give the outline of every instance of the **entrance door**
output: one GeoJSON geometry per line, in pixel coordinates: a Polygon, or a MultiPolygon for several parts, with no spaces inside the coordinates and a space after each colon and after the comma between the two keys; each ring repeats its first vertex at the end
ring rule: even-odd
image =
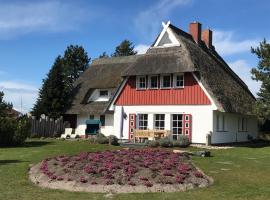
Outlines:
{"type": "Polygon", "coordinates": [[[192,131],[191,124],[192,126],[191,114],[173,114],[172,117],[172,135],[174,140],[178,140],[182,134],[188,137],[191,142],[191,129],[192,131]]]}

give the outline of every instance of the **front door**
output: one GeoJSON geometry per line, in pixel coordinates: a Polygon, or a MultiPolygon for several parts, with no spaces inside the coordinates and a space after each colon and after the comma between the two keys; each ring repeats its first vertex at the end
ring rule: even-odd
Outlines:
{"type": "Polygon", "coordinates": [[[191,142],[191,127],[192,123],[191,116],[190,114],[173,114],[172,117],[172,136],[174,140],[178,140],[182,134],[188,137],[191,142]]]}

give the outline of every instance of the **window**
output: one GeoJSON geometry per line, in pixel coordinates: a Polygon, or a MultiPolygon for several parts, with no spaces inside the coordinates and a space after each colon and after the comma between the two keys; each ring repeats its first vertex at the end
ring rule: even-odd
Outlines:
{"type": "Polygon", "coordinates": [[[99,96],[102,97],[107,97],[108,95],[108,90],[100,90],[99,92],[99,96]]]}
{"type": "Polygon", "coordinates": [[[217,126],[216,127],[217,131],[225,131],[225,115],[223,114],[217,114],[217,120],[216,124],[217,126]]]}
{"type": "Polygon", "coordinates": [[[141,76],[137,77],[137,83],[136,86],[137,84],[137,89],[146,89],[147,87],[147,85],[146,76],[141,76]]]}
{"type": "Polygon", "coordinates": [[[90,115],[89,118],[90,120],[94,120],[94,115],[90,115]]]}
{"type": "Polygon", "coordinates": [[[157,89],[158,87],[158,76],[150,76],[149,81],[149,88],[152,89],[157,89]]]}
{"type": "Polygon", "coordinates": [[[241,132],[246,132],[247,130],[247,118],[241,117],[238,119],[238,131],[241,132]]]}
{"type": "Polygon", "coordinates": [[[184,75],[182,74],[178,74],[174,75],[174,87],[177,88],[183,88],[184,86],[184,75]]]}
{"type": "Polygon", "coordinates": [[[155,129],[162,130],[164,130],[165,126],[165,114],[155,114],[154,125],[155,125],[155,129]]]}
{"type": "Polygon", "coordinates": [[[101,126],[105,126],[105,115],[100,115],[101,126]]]}
{"type": "Polygon", "coordinates": [[[171,75],[163,75],[161,79],[161,84],[162,88],[170,88],[171,86],[171,75]]]}
{"type": "Polygon", "coordinates": [[[138,129],[143,130],[147,130],[148,124],[148,115],[146,114],[138,114],[138,129]]]}
{"type": "Polygon", "coordinates": [[[178,139],[180,135],[182,135],[183,122],[182,119],[182,114],[173,114],[172,117],[172,131],[173,139],[176,140],[178,139]]]}

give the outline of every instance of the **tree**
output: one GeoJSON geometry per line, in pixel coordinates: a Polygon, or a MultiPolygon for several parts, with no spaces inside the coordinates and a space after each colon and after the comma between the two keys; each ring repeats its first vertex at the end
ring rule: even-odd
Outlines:
{"type": "Polygon", "coordinates": [[[121,42],[120,45],[116,47],[115,51],[112,55],[112,57],[127,56],[132,55],[136,55],[137,53],[138,52],[134,50],[134,46],[133,43],[128,40],[125,40],[121,42]]]}
{"type": "Polygon", "coordinates": [[[73,85],[76,80],[88,67],[90,59],[87,54],[83,47],[76,45],[69,45],[65,51],[63,57],[59,56],[56,58],[54,63],[50,71],[47,76],[43,81],[43,85],[39,91],[39,95],[35,105],[32,111],[33,115],[38,117],[42,114],[44,114],[54,118],[57,118],[64,114],[71,104],[73,95],[72,94],[74,88],[73,85]]]}
{"type": "Polygon", "coordinates": [[[66,90],[65,81],[63,70],[63,60],[59,55],[55,60],[55,61],[51,69],[48,74],[46,79],[43,80],[43,85],[39,92],[39,96],[37,101],[33,109],[33,114],[36,116],[40,116],[41,114],[45,114],[53,118],[58,118],[64,113],[66,105],[66,98],[68,98],[68,95],[66,90]]]}
{"type": "Polygon", "coordinates": [[[65,78],[67,79],[67,84],[72,87],[72,86],[77,78],[87,69],[89,65],[90,59],[87,54],[87,53],[82,46],[75,45],[72,45],[68,46],[64,53],[63,59],[64,69],[65,78]]]}
{"type": "Polygon", "coordinates": [[[7,114],[8,110],[12,109],[12,104],[8,103],[3,100],[4,96],[4,94],[1,90],[0,93],[0,117],[4,117],[8,115],[7,114]]]}
{"type": "Polygon", "coordinates": [[[251,53],[256,54],[259,60],[257,67],[252,69],[251,71],[252,75],[252,79],[257,81],[261,81],[262,84],[260,89],[258,93],[257,92],[258,98],[255,107],[255,111],[258,116],[263,119],[270,119],[270,44],[264,39],[257,48],[251,48],[251,53]]]}
{"type": "Polygon", "coordinates": [[[106,52],[104,52],[98,57],[101,58],[109,58],[109,54],[108,56],[106,52]]]}

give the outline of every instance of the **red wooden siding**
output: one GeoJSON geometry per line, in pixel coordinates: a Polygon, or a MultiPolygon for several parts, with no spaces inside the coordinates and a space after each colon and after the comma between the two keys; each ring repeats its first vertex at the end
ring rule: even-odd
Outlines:
{"type": "Polygon", "coordinates": [[[158,89],[136,90],[136,77],[130,77],[117,99],[115,104],[118,105],[207,105],[211,104],[211,102],[197,82],[191,73],[185,73],[184,78],[184,88],[158,89]]]}

